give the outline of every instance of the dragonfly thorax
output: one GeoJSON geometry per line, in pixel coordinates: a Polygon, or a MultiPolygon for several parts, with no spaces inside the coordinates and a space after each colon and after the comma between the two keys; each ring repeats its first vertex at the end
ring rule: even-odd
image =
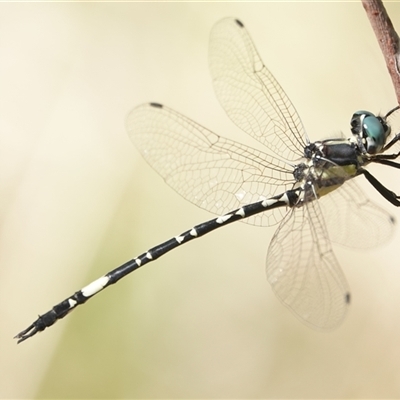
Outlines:
{"type": "Polygon", "coordinates": [[[311,159],[314,165],[316,166],[328,168],[333,165],[346,167],[344,166],[352,165],[359,167],[362,161],[361,157],[361,153],[356,143],[351,139],[329,139],[317,143],[316,151],[312,155],[311,159]]]}
{"type": "Polygon", "coordinates": [[[293,175],[296,181],[295,186],[305,188],[311,183],[313,187],[314,198],[317,198],[325,195],[343,184],[344,182],[358,174],[359,169],[363,163],[360,150],[353,139],[329,139],[327,140],[319,141],[308,144],[304,149],[304,156],[305,160],[294,167],[293,175]]]}

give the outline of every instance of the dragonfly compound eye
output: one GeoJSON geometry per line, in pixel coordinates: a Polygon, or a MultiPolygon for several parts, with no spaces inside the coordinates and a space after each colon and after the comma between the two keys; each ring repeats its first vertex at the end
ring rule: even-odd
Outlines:
{"type": "Polygon", "coordinates": [[[351,130],[353,134],[358,136],[363,140],[367,154],[373,154],[380,152],[384,146],[387,138],[390,132],[390,127],[386,123],[384,119],[367,111],[359,111],[354,113],[351,120],[351,130]]]}
{"type": "Polygon", "coordinates": [[[363,136],[366,140],[367,147],[366,149],[368,153],[373,154],[381,151],[383,147],[390,132],[390,128],[388,126],[381,117],[369,116],[365,116],[363,123],[363,136]]]}

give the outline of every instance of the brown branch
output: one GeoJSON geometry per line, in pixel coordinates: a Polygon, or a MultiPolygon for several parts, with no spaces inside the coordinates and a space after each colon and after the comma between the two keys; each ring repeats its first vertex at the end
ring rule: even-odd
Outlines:
{"type": "Polygon", "coordinates": [[[390,75],[392,80],[398,103],[400,104],[400,70],[399,66],[400,62],[399,45],[399,38],[381,0],[361,0],[377,39],[384,57],[390,75]]]}

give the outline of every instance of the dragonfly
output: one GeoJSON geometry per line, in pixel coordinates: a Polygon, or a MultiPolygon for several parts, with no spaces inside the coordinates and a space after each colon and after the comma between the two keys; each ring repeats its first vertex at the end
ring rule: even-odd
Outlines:
{"type": "Polygon", "coordinates": [[[365,168],[368,164],[379,164],[400,169],[396,160],[400,154],[400,133],[393,134],[390,122],[399,105],[382,117],[367,111],[357,111],[351,118],[351,134],[349,138],[341,137],[310,142],[297,111],[282,88],[262,61],[243,23],[237,19],[227,18],[217,23],[212,30],[209,51],[210,68],[216,95],[227,114],[236,125],[260,143],[262,149],[256,149],[218,135],[177,112],[159,103],[149,103],[138,106],[128,115],[126,125],[131,140],[147,162],[163,177],[166,183],[187,200],[218,216],[195,226],[150,249],[102,276],[56,305],[51,310],[40,316],[27,328],[15,336],[19,343],[46,329],[101,291],[144,265],[153,261],[185,243],[239,220],[257,226],[278,226],[269,246],[266,262],[267,278],[278,299],[304,323],[319,330],[332,330],[341,324],[348,310],[351,298],[349,286],[332,249],[331,242],[359,248],[369,248],[386,242],[392,234],[395,223],[394,217],[367,197],[353,179],[362,175],[388,201],[395,206],[400,206],[400,196],[386,187],[365,168]]]}

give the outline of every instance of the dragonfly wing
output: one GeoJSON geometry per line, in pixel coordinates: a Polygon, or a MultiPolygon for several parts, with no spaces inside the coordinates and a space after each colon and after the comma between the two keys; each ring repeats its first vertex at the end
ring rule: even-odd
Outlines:
{"type": "MultiPolygon", "coordinates": [[[[164,106],[152,104],[144,104],[134,109],[127,118],[127,128],[130,138],[147,162],[165,179],[166,183],[186,199],[206,210],[220,215],[249,203],[281,193],[292,188],[294,181],[292,167],[280,160],[260,151],[217,135],[177,112],[164,106]]],[[[268,212],[251,217],[246,222],[256,225],[268,226],[278,223],[286,211],[278,208],[268,212]]]]}
{"type": "Polygon", "coordinates": [[[317,201],[312,201],[302,207],[290,209],[282,221],[269,246],[266,265],[267,278],[278,298],[301,320],[312,327],[325,330],[329,330],[338,326],[345,317],[350,301],[349,289],[346,280],[331,248],[320,208],[317,201]]]}
{"type": "Polygon", "coordinates": [[[303,155],[304,148],[305,132],[299,116],[295,108],[279,84],[271,73],[264,65],[250,37],[242,23],[232,18],[222,20],[214,26],[211,33],[209,49],[209,62],[215,91],[222,106],[232,121],[244,131],[259,141],[280,157],[291,161],[296,160],[303,155]]]}
{"type": "Polygon", "coordinates": [[[393,236],[395,225],[395,220],[393,216],[385,210],[368,199],[362,190],[354,180],[346,182],[340,187],[319,200],[327,226],[330,238],[333,242],[350,247],[357,248],[366,249],[381,245],[389,240],[393,236]]]}

